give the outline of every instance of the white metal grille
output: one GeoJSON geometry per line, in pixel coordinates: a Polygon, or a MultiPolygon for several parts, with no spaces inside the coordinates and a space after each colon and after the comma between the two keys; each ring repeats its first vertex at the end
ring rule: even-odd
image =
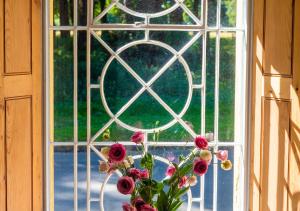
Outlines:
{"type": "MultiPolygon", "coordinates": [[[[246,0],[237,0],[237,22],[236,27],[221,27],[221,0],[217,0],[216,25],[212,27],[207,24],[207,0],[201,0],[201,14],[200,19],[187,7],[184,0],[174,0],[174,4],[167,9],[156,13],[143,13],[135,11],[127,7],[119,0],[112,0],[110,5],[94,18],[93,0],[87,0],[87,24],[83,26],[78,26],[78,1],[74,0],[74,22],[72,26],[55,26],[50,24],[49,17],[49,4],[52,2],[48,0],[46,8],[46,31],[47,95],[47,121],[50,121],[51,102],[50,97],[51,90],[50,70],[51,62],[48,49],[52,48],[49,34],[55,31],[73,31],[73,50],[74,94],[73,98],[74,134],[74,142],[57,142],[51,138],[51,126],[48,124],[47,137],[47,154],[52,146],[73,146],[74,185],[74,210],[78,211],[78,146],[86,147],[87,156],[86,165],[86,210],[91,211],[91,202],[100,201],[100,207],[103,208],[104,192],[103,184],[99,198],[91,198],[91,152],[96,153],[100,158],[105,159],[96,146],[104,146],[112,144],[111,142],[96,142],[97,138],[114,123],[130,131],[142,130],[148,135],[155,132],[165,130],[178,123],[194,138],[197,134],[182,118],[190,105],[194,90],[201,90],[201,134],[206,134],[205,122],[206,108],[206,57],[207,33],[212,32],[216,33],[215,75],[214,130],[214,140],[208,144],[216,150],[220,147],[230,146],[234,147],[234,203],[234,210],[243,210],[243,191],[244,159],[243,150],[244,142],[245,84],[245,57],[246,43],[245,22],[246,0]],[[227,142],[219,141],[219,85],[220,63],[220,38],[222,32],[232,32],[236,34],[235,110],[235,131],[234,142],[227,142]],[[110,65],[113,60],[117,60],[132,77],[140,84],[140,88],[133,97],[126,102],[117,113],[113,113],[107,104],[104,89],[105,76],[110,65]],[[154,128],[138,128],[122,121],[118,118],[145,92],[149,93],[174,119],[164,125],[154,128]],[[151,87],[170,66],[177,61],[182,65],[188,82],[188,93],[183,109],[177,114],[151,87]],[[119,55],[130,48],[141,44],[157,46],[166,50],[173,55],[156,73],[150,80],[146,81],[136,73],[136,71],[119,55]],[[78,98],[77,94],[78,84],[78,31],[86,31],[87,45],[86,65],[87,75],[87,142],[78,142],[78,98]],[[107,30],[131,30],[144,32],[144,39],[130,42],[115,50],[104,41],[98,33],[107,30]],[[91,41],[94,37],[111,55],[101,72],[100,83],[91,83],[91,41]],[[152,31],[178,31],[195,32],[194,36],[178,51],[166,43],[151,39],[148,34],[152,31]],[[104,108],[111,119],[93,135],[91,131],[91,93],[94,89],[99,90],[104,108]],[[197,83],[193,80],[188,60],[187,62],[182,55],[202,36],[202,83],[197,83]],[[101,24],[101,20],[114,6],[127,14],[144,19],[144,21],[131,24],[111,23],[101,24]],[[174,11],[180,8],[193,20],[194,24],[152,24],[151,19],[164,16],[174,11]]],[[[204,211],[205,185],[205,178],[201,177],[200,198],[193,197],[190,191],[188,194],[190,201],[199,203],[199,210],[204,211]]],[[[145,144],[146,148],[153,146],[177,146],[182,147],[193,146],[193,143],[178,142],[157,142],[149,141],[147,137],[145,144]]],[[[214,164],[213,171],[213,210],[217,210],[218,192],[218,167],[214,164]]],[[[47,193],[47,200],[48,210],[51,206],[51,193],[47,193]]],[[[48,153],[47,166],[48,174],[52,161],[48,153]]],[[[47,177],[48,190],[49,188],[51,178],[47,177]]],[[[128,141],[124,141],[124,145],[133,145],[128,141]]],[[[109,175],[103,182],[104,185],[108,181],[109,175]]],[[[164,162],[164,158],[158,157],[156,158],[164,162]]]]}

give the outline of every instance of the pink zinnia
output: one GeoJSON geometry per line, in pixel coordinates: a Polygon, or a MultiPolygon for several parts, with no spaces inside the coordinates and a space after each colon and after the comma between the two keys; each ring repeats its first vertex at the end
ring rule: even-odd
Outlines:
{"type": "Polygon", "coordinates": [[[119,178],[117,185],[117,188],[119,192],[125,195],[130,194],[134,191],[135,185],[133,178],[126,176],[122,176],[124,177],[119,178]]]}
{"type": "Polygon", "coordinates": [[[141,206],[141,211],[157,211],[157,209],[152,207],[152,206],[148,204],[145,204],[141,206]]]}
{"type": "Polygon", "coordinates": [[[207,171],[208,169],[208,165],[207,161],[199,159],[196,159],[194,162],[193,170],[195,174],[199,175],[200,176],[204,175],[207,171]]]}
{"type": "Polygon", "coordinates": [[[228,158],[228,151],[226,150],[219,150],[216,154],[217,159],[223,161],[227,160],[228,158]]]}
{"type": "Polygon", "coordinates": [[[207,149],[208,147],[208,142],[205,137],[201,136],[197,136],[194,141],[194,142],[197,148],[198,147],[200,149],[207,149]]]}
{"type": "Polygon", "coordinates": [[[126,155],[126,148],[121,144],[113,144],[110,148],[108,156],[109,156],[110,161],[115,162],[121,162],[125,159],[126,155]]]}
{"type": "Polygon", "coordinates": [[[175,173],[176,169],[174,166],[168,166],[168,167],[165,174],[167,175],[165,176],[171,176],[175,173]]]}
{"type": "Polygon", "coordinates": [[[137,209],[131,205],[127,203],[124,203],[122,207],[123,209],[123,211],[137,211],[137,209]]]}
{"type": "Polygon", "coordinates": [[[131,140],[133,142],[137,144],[139,144],[143,142],[144,140],[144,133],[140,131],[139,131],[137,132],[136,132],[132,135],[131,140]]]}
{"type": "Polygon", "coordinates": [[[142,179],[148,179],[149,177],[149,173],[148,169],[144,169],[146,170],[140,170],[139,175],[141,180],[142,179]]]}
{"type": "Polygon", "coordinates": [[[187,176],[182,176],[184,177],[181,177],[179,182],[178,187],[181,188],[184,186],[185,186],[186,183],[188,178],[187,176]]]}

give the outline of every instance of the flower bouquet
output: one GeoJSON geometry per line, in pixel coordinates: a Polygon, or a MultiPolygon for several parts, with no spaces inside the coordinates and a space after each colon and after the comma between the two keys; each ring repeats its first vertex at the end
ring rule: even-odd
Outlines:
{"type": "Polygon", "coordinates": [[[136,168],[134,162],[133,157],[126,154],[126,149],[121,143],[116,143],[109,147],[105,147],[101,149],[102,155],[106,157],[108,161],[100,161],[99,168],[100,172],[109,173],[113,171],[118,171],[122,174],[117,183],[117,189],[122,194],[131,196],[130,201],[122,205],[123,211],[177,211],[183,203],[182,196],[184,194],[188,191],[190,187],[197,184],[197,176],[202,176],[207,173],[208,167],[211,163],[214,154],[221,163],[221,168],[224,170],[231,170],[232,164],[230,160],[228,160],[228,150],[220,150],[216,152],[209,148],[207,139],[202,136],[198,136],[194,139],[195,147],[188,156],[179,156],[179,163],[170,162],[166,170],[166,177],[161,181],[156,181],[152,176],[154,165],[154,156],[145,150],[144,143],[144,134],[141,132],[135,132],[131,138],[131,141],[142,146],[143,153],[140,163],[141,169],[136,168]]]}

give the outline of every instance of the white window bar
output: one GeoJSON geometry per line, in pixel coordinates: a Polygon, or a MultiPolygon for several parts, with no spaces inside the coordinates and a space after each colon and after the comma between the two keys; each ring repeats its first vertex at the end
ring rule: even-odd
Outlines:
{"type": "MultiPolygon", "coordinates": [[[[86,71],[87,89],[87,138],[86,142],[89,143],[91,138],[91,96],[90,81],[91,73],[90,75],[91,63],[91,58],[90,54],[91,50],[91,33],[90,28],[93,15],[92,8],[93,1],[91,0],[87,0],[87,26],[88,26],[86,35],[87,39],[87,44],[86,49],[87,47],[86,67],[86,71]]],[[[87,144],[87,172],[86,177],[87,181],[86,197],[87,211],[90,211],[90,205],[91,207],[90,201],[91,195],[90,191],[91,169],[91,148],[89,144],[87,144]]]]}
{"type": "MultiPolygon", "coordinates": [[[[215,144],[214,151],[218,151],[219,128],[219,82],[220,62],[220,31],[216,31],[216,46],[215,51],[216,49],[215,62],[215,95],[214,116],[214,140],[215,144]]],[[[213,211],[217,211],[218,193],[218,166],[214,164],[213,169],[213,211]]],[[[216,22],[217,28],[220,28],[221,24],[221,0],[217,0],[216,22]]],[[[214,155],[214,163],[218,162],[217,158],[214,155]]]]}
{"type": "Polygon", "coordinates": [[[78,24],[78,0],[73,0],[73,18],[75,29],[74,27],[73,34],[73,72],[74,78],[73,99],[73,116],[74,114],[73,123],[74,124],[73,131],[74,144],[73,149],[73,161],[74,175],[73,179],[74,189],[74,211],[78,211],[78,32],[76,27],[78,24]]]}
{"type": "MultiPolygon", "coordinates": [[[[205,136],[206,130],[206,121],[205,117],[206,109],[206,53],[207,49],[206,47],[207,37],[207,33],[206,31],[203,35],[202,46],[203,46],[202,53],[202,82],[203,88],[201,91],[201,134],[205,136]]],[[[204,210],[205,198],[205,175],[201,177],[200,185],[200,196],[199,200],[200,204],[200,210],[202,211],[204,210]]],[[[207,26],[207,1],[203,0],[205,1],[202,1],[202,7],[201,18],[203,22],[203,25],[206,30],[207,26]]]]}
{"type": "MultiPolygon", "coordinates": [[[[174,122],[180,123],[184,129],[194,137],[197,135],[181,118],[185,112],[177,114],[149,87],[178,59],[184,66],[185,62],[181,56],[201,35],[203,40],[202,59],[202,80],[201,84],[190,83],[190,89],[201,89],[201,134],[204,135],[206,131],[205,127],[206,81],[206,36],[208,32],[216,32],[215,79],[214,126],[214,141],[208,144],[216,150],[221,146],[233,146],[235,154],[234,166],[234,210],[242,210],[244,206],[244,199],[238,192],[243,190],[244,160],[243,150],[244,142],[245,130],[244,126],[245,116],[240,117],[236,114],[245,113],[245,107],[243,99],[245,98],[245,86],[243,83],[246,77],[245,71],[245,50],[247,38],[245,32],[246,20],[245,16],[246,12],[246,0],[237,0],[237,8],[236,27],[223,27],[221,24],[221,0],[217,0],[216,23],[216,27],[207,26],[207,0],[202,0],[201,15],[200,21],[186,6],[183,0],[175,0],[175,4],[168,9],[161,12],[150,14],[139,13],[128,8],[117,0],[113,0],[111,4],[100,14],[93,19],[93,0],[87,0],[87,22],[86,26],[78,26],[78,0],[74,0],[74,22],[73,26],[54,26],[50,25],[49,17],[49,4],[45,4],[45,12],[46,16],[45,20],[47,32],[45,36],[46,53],[45,57],[46,61],[45,68],[49,71],[49,57],[47,49],[49,49],[49,33],[62,30],[73,31],[73,66],[74,86],[73,101],[74,103],[73,114],[74,121],[73,142],[51,142],[49,133],[50,126],[47,120],[46,125],[46,134],[47,140],[46,149],[46,188],[50,191],[49,176],[50,161],[49,152],[50,146],[73,146],[74,152],[74,210],[78,211],[78,146],[85,146],[87,151],[87,191],[86,195],[87,211],[90,211],[90,203],[100,199],[92,199],[90,190],[91,180],[91,149],[100,157],[104,158],[95,146],[108,146],[112,144],[111,142],[95,142],[99,135],[113,123],[115,122],[126,128],[134,131],[135,129],[119,121],[118,118],[144,91],[148,91],[174,118],[174,122]],[[91,84],[91,54],[91,37],[93,36],[111,53],[111,60],[115,59],[119,61],[132,76],[140,83],[142,87],[132,99],[117,112],[97,133],[92,136],[91,131],[91,89],[101,89],[102,84],[91,84]],[[145,31],[145,40],[139,43],[145,43],[157,44],[166,48],[175,54],[157,73],[150,81],[146,82],[118,55],[124,50],[131,46],[126,45],[114,52],[94,31],[101,31],[108,30],[138,30],[145,31]],[[220,40],[222,32],[234,32],[236,35],[236,69],[235,100],[235,119],[234,142],[225,142],[219,141],[219,82],[220,60],[220,40]],[[78,48],[78,31],[86,31],[87,39],[86,72],[87,80],[87,138],[86,142],[78,142],[78,48]],[[177,52],[169,46],[149,39],[149,31],[191,31],[198,32],[181,50],[177,52]],[[114,6],[131,15],[144,18],[144,22],[132,24],[98,24],[97,22],[114,6]],[[168,14],[179,7],[190,16],[196,25],[152,24],[150,24],[150,19],[168,14]]],[[[185,147],[194,145],[193,143],[173,142],[158,142],[148,141],[148,133],[156,131],[154,130],[146,130],[146,138],[145,145],[147,151],[149,146],[178,146],[185,147]]],[[[213,167],[214,174],[213,181],[213,210],[217,211],[218,173],[218,168],[215,164],[213,167]]],[[[194,202],[200,202],[200,211],[204,211],[204,200],[205,178],[201,177],[200,197],[190,199],[194,202]]],[[[46,70],[46,119],[50,120],[49,111],[49,86],[49,72],[46,70]]],[[[47,192],[46,202],[48,211],[51,206],[49,197],[51,193],[47,192]]],[[[134,144],[126,141],[119,143],[129,146],[134,144]]],[[[214,163],[218,162],[215,157],[214,163]]]]}

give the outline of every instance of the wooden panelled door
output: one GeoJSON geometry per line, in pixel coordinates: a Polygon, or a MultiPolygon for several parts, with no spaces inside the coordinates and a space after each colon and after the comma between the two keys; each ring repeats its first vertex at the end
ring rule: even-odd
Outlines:
{"type": "Polygon", "coordinates": [[[0,0],[0,211],[43,211],[43,146],[42,119],[43,115],[42,102],[42,0],[0,0]]]}
{"type": "Polygon", "coordinates": [[[251,137],[250,198],[250,211],[300,211],[300,0],[254,0],[253,44],[252,83],[251,137]]]}

